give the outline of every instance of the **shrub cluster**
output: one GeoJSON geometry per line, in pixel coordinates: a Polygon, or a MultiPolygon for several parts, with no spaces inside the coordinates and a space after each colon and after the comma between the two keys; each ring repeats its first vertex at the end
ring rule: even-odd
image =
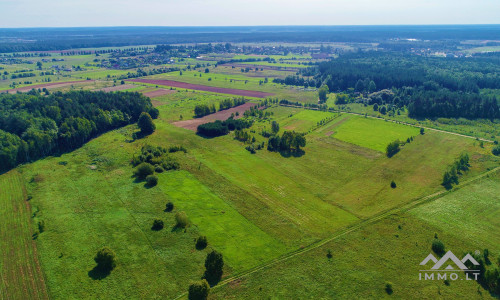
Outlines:
{"type": "MultiPolygon", "coordinates": [[[[169,152],[173,152],[180,151],[187,152],[186,149],[181,146],[177,146],[167,149],[160,146],[156,146],[146,145],[141,148],[141,152],[138,156],[134,155],[132,159],[132,165],[135,166],[139,165],[148,164],[152,166],[154,170],[159,170],[161,173],[164,169],[166,171],[179,169],[179,163],[175,159],[168,155],[169,152]],[[161,167],[161,169],[157,168],[161,167]]],[[[148,175],[154,174],[152,172],[141,178],[144,179],[148,175]]]]}
{"type": "Polygon", "coordinates": [[[492,262],[490,259],[490,254],[488,249],[484,249],[482,254],[469,253],[479,264],[478,266],[474,265],[469,261],[466,261],[465,264],[469,269],[474,269],[479,270],[479,275],[476,281],[483,286],[488,291],[493,294],[500,295],[500,256],[496,262],[492,262]]]}
{"type": "Polygon", "coordinates": [[[453,184],[457,184],[459,183],[458,179],[460,174],[461,175],[463,171],[467,171],[469,168],[469,157],[467,153],[464,153],[453,163],[443,175],[442,185],[446,188],[449,189],[451,188],[453,184]]]}

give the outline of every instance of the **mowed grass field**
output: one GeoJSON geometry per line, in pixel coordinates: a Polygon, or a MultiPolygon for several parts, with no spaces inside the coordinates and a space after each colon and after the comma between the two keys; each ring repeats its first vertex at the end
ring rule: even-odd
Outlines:
{"type": "Polygon", "coordinates": [[[487,216],[498,215],[498,187],[500,183],[500,176],[497,172],[489,177],[475,182],[430,203],[424,204],[407,212],[394,213],[382,220],[341,236],[322,246],[279,263],[257,271],[212,291],[214,299],[230,298],[234,295],[247,299],[275,298],[280,299],[416,299],[497,299],[475,282],[462,279],[449,280],[449,286],[442,280],[419,280],[420,263],[431,251],[431,244],[435,234],[443,241],[447,249],[458,255],[470,251],[488,249],[495,258],[500,255],[500,238],[498,234],[498,221],[487,216]],[[392,283],[394,294],[388,295],[384,289],[387,282],[392,283]],[[329,250],[332,258],[326,257],[329,250]]]}
{"type": "Polygon", "coordinates": [[[371,118],[367,118],[356,116],[350,116],[345,118],[345,121],[340,124],[332,125],[332,136],[340,140],[367,148],[379,151],[384,153],[388,144],[396,140],[405,141],[409,138],[419,135],[419,129],[412,126],[406,126],[378,120],[371,118]]]}
{"type": "MultiPolygon", "coordinates": [[[[471,169],[459,180],[464,181],[498,165],[499,159],[492,156],[488,147],[482,148],[473,140],[434,131],[419,136],[417,128],[371,119],[363,131],[359,123],[366,120],[362,117],[275,106],[268,110],[274,113],[269,119],[257,121],[249,131],[260,139],[258,128],[269,127],[272,120],[278,121],[282,129],[308,132],[304,155],[285,155],[264,150],[251,154],[232,134],[212,139],[205,139],[188,130],[172,125],[175,120],[192,118],[195,104],[214,103],[228,97],[206,93],[181,91],[154,99],[162,104],[155,134],[131,143],[132,133],[138,129],[133,125],[104,134],[75,151],[56,157],[50,157],[19,168],[28,193],[36,219],[25,224],[43,221],[46,229],[35,241],[51,298],[150,298],[173,299],[186,292],[190,281],[200,279],[204,270],[203,262],[208,251],[216,249],[224,254],[224,279],[336,234],[382,213],[444,189],[440,185],[443,172],[465,150],[471,156],[471,169]],[[183,145],[189,152],[172,154],[180,163],[181,169],[160,174],[158,187],[147,188],[132,177],[131,157],[145,144],[166,146],[183,145]],[[389,160],[377,146],[375,139],[370,140],[374,128],[387,135],[376,133],[387,142],[411,132],[415,139],[389,160]],[[103,245],[112,248],[117,253],[118,265],[106,278],[96,277],[94,255],[103,245]],[[185,230],[175,229],[174,214],[184,210],[193,225],[185,230]],[[195,240],[200,234],[208,236],[209,248],[200,251],[195,249],[195,240]],[[162,231],[151,231],[154,218],[164,219],[165,227],[162,231]],[[168,200],[175,204],[174,212],[163,211],[168,200]],[[325,126],[316,127],[318,121],[337,116],[325,126]],[[391,180],[397,181],[397,189],[390,189],[391,180]],[[351,137],[349,141],[337,138],[337,134],[351,137]]],[[[434,232],[445,235],[444,229],[413,214],[402,214],[394,221],[385,221],[335,241],[281,265],[268,269],[250,282],[235,283],[217,290],[215,297],[258,298],[272,296],[278,298],[322,298],[358,296],[364,298],[384,296],[384,280],[395,282],[395,295],[402,298],[412,296],[433,297],[435,290],[426,283],[418,292],[402,292],[404,286],[399,279],[386,278],[382,274],[397,275],[403,265],[400,253],[409,253],[405,261],[429,251],[434,232]],[[332,248],[332,260],[326,259],[326,250],[332,248]],[[397,232],[400,222],[406,232],[397,232]]],[[[450,236],[449,244],[462,245],[459,238],[450,236]]],[[[463,285],[469,296],[471,285],[463,285]]],[[[464,248],[475,246],[466,240],[464,248]]],[[[410,271],[401,280],[414,276],[410,271]]],[[[418,263],[411,262],[411,266],[418,268],[418,263]]]]}
{"type": "Polygon", "coordinates": [[[0,299],[49,299],[43,274],[40,265],[38,252],[35,240],[33,238],[32,215],[24,186],[24,181],[21,175],[18,171],[14,170],[0,176],[0,294],[0,299]]]}

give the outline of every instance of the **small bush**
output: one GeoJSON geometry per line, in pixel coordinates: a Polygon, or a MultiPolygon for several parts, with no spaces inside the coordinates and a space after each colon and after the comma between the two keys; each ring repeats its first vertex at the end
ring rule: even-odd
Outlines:
{"type": "Polygon", "coordinates": [[[159,219],[155,219],[153,222],[152,228],[150,229],[157,231],[158,231],[164,228],[164,223],[163,221],[159,219]]]}
{"type": "Polygon", "coordinates": [[[206,248],[208,244],[206,236],[199,236],[196,242],[196,249],[201,250],[206,248]]]}
{"type": "Polygon", "coordinates": [[[393,189],[397,187],[396,183],[393,181],[392,180],[390,185],[392,189],[393,187],[393,189]]]}
{"type": "Polygon", "coordinates": [[[190,223],[188,218],[185,212],[177,212],[175,216],[176,222],[176,226],[180,228],[184,228],[188,227],[190,223]]]}
{"type": "Polygon", "coordinates": [[[192,283],[189,287],[188,294],[188,299],[191,300],[203,300],[207,299],[210,289],[210,287],[208,283],[204,278],[203,280],[196,282],[192,283]]]}
{"type": "Polygon", "coordinates": [[[172,202],[168,202],[166,205],[165,211],[167,212],[171,212],[174,208],[174,204],[172,202]]]}
{"type": "Polygon", "coordinates": [[[444,280],[444,284],[447,286],[451,285],[450,284],[449,280],[445,279],[447,280],[444,280]]]}
{"type": "Polygon", "coordinates": [[[496,146],[496,147],[492,149],[492,154],[496,156],[500,156],[500,146],[496,146]]]}
{"type": "Polygon", "coordinates": [[[328,259],[331,259],[333,256],[331,250],[328,250],[327,253],[327,255],[326,255],[328,259]]]}
{"type": "Polygon", "coordinates": [[[393,292],[393,287],[391,282],[386,282],[385,286],[385,290],[388,295],[391,295],[393,292]]]}
{"type": "Polygon", "coordinates": [[[155,168],[155,172],[158,173],[163,173],[164,171],[163,167],[161,166],[156,166],[155,168]]]}
{"type": "Polygon", "coordinates": [[[386,153],[387,157],[391,158],[393,156],[400,151],[400,142],[401,141],[397,140],[393,142],[389,143],[386,149],[386,153]]]}
{"type": "Polygon", "coordinates": [[[154,168],[151,164],[147,163],[142,163],[136,168],[135,172],[135,176],[140,179],[145,179],[148,175],[152,175],[154,172],[154,168]]]}
{"type": "Polygon", "coordinates": [[[439,240],[440,239],[436,239],[432,242],[432,246],[431,247],[434,252],[440,256],[442,256],[445,252],[445,248],[444,243],[439,240]]]}
{"type": "Polygon", "coordinates": [[[110,271],[116,267],[116,256],[114,252],[110,249],[106,247],[105,247],[100,250],[99,250],[94,258],[94,260],[97,264],[99,269],[106,271],[110,271]]]}
{"type": "Polygon", "coordinates": [[[154,175],[148,175],[146,178],[147,185],[151,187],[156,186],[158,182],[158,177],[154,175]]]}
{"type": "Polygon", "coordinates": [[[42,220],[38,222],[38,224],[39,232],[42,233],[45,231],[45,224],[44,220],[42,220]]]}

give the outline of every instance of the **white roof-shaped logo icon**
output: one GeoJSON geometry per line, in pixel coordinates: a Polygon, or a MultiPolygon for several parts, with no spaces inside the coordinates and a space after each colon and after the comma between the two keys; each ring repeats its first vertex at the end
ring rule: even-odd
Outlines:
{"type": "MultiPolygon", "coordinates": [[[[435,270],[439,269],[449,260],[451,260],[456,266],[462,270],[467,270],[469,269],[465,266],[465,262],[469,261],[474,265],[479,265],[479,263],[469,254],[468,254],[461,260],[460,260],[450,251],[448,251],[442,258],[438,260],[431,254],[430,254],[419,264],[421,265],[425,265],[430,261],[434,262],[435,263],[433,267],[430,269],[435,270]]],[[[452,265],[448,265],[445,269],[450,270],[454,269],[452,265]]]]}

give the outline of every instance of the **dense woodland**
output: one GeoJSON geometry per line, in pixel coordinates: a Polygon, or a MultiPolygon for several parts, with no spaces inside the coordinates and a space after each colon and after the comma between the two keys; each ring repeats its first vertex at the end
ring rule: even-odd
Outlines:
{"type": "Polygon", "coordinates": [[[5,171],[21,163],[32,161],[46,156],[76,149],[92,138],[102,133],[137,121],[142,112],[148,112],[154,118],[158,116],[158,111],[152,107],[150,99],[138,93],[113,93],[82,91],[74,91],[66,93],[59,92],[48,95],[43,95],[33,90],[27,94],[0,94],[0,171],[5,171]]]}
{"type": "Polygon", "coordinates": [[[289,76],[284,79],[276,79],[275,82],[291,85],[319,87],[325,84],[331,92],[344,92],[350,94],[353,101],[360,100],[366,103],[382,105],[389,104],[399,108],[408,107],[410,117],[421,118],[447,117],[484,118],[492,119],[500,117],[500,110],[496,96],[482,94],[480,90],[491,89],[500,89],[500,57],[492,56],[461,58],[436,58],[397,53],[386,53],[370,52],[344,55],[328,62],[324,62],[315,67],[304,70],[300,76],[289,76]],[[381,90],[391,90],[393,95],[389,97],[368,97],[368,95],[381,90]]]}

